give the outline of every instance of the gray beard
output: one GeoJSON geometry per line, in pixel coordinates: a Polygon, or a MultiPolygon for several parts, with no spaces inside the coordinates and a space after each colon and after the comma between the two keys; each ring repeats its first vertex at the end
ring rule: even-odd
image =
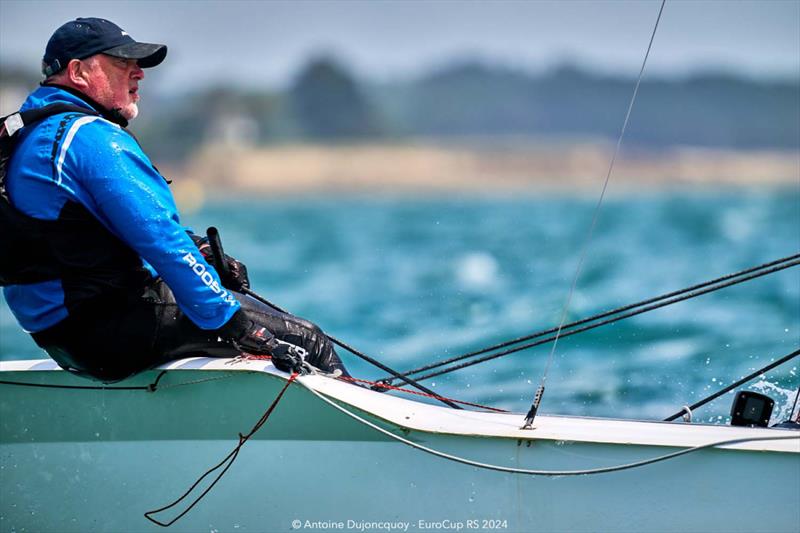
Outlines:
{"type": "Polygon", "coordinates": [[[134,103],[130,103],[125,109],[130,112],[131,116],[127,116],[122,108],[115,108],[114,110],[120,114],[124,117],[129,121],[131,121],[137,117],[139,112],[138,104],[134,103]]]}

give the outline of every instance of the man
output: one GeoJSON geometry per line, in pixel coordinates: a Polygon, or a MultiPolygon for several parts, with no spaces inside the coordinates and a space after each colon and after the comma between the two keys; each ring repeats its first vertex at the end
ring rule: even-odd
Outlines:
{"type": "MultiPolygon", "coordinates": [[[[6,171],[5,188],[11,207],[26,216],[35,247],[45,251],[40,270],[46,272],[34,281],[4,286],[5,299],[21,326],[64,368],[106,382],[118,381],[140,371],[186,355],[233,356],[242,352],[271,355],[277,367],[290,371],[299,368],[301,357],[324,371],[345,371],[328,338],[313,323],[279,312],[222,286],[206,241],[183,228],[167,181],[160,175],[125,126],[138,115],[139,89],[145,69],[159,65],[167,55],[167,46],[137,42],[112,22],[96,18],[78,18],[59,27],[47,43],[42,65],[46,80],[25,100],[21,112],[63,102],[87,111],[59,113],[23,129],[6,171]]],[[[249,286],[245,266],[226,255],[236,289],[249,286]]]]}

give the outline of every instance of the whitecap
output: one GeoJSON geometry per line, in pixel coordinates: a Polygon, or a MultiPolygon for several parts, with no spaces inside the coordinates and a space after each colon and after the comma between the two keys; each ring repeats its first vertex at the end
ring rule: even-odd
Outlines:
{"type": "MultiPolygon", "coordinates": [[[[798,411],[791,412],[797,392],[796,390],[786,389],[763,379],[752,384],[749,388],[756,391],[769,396],[775,400],[775,408],[771,417],[770,424],[774,424],[788,420],[795,420],[798,415],[798,411]]],[[[800,405],[798,405],[798,410],[800,410],[800,405]]]]}
{"type": "Polygon", "coordinates": [[[688,359],[697,354],[700,350],[699,344],[695,340],[689,339],[673,339],[648,343],[648,344],[637,351],[637,360],[645,362],[672,361],[676,361],[688,359]]]}
{"type": "Polygon", "coordinates": [[[491,255],[485,252],[473,252],[460,257],[456,261],[456,278],[462,288],[476,290],[481,290],[491,288],[497,285],[499,281],[499,265],[495,258],[491,255]]]}

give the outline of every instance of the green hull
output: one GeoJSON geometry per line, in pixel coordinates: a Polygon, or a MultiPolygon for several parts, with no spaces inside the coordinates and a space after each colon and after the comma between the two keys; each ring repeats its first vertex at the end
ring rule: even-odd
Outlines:
{"type": "MultiPolygon", "coordinates": [[[[391,526],[396,531],[794,531],[800,530],[800,439],[709,449],[645,467],[608,474],[554,478],[503,473],[462,465],[415,450],[340,412],[299,384],[292,384],[267,424],[246,443],[235,463],[203,501],[169,529],[177,531],[385,531],[391,526]]],[[[164,375],[157,390],[84,390],[3,386],[0,400],[0,487],[2,491],[1,531],[154,531],[161,528],[147,521],[142,514],[175,500],[206,470],[224,458],[238,442],[238,434],[248,432],[284,385],[286,376],[262,363],[261,367],[196,360],[164,375]]],[[[519,434],[520,415],[460,412],[383,395],[313,375],[302,382],[355,413],[404,438],[444,452],[488,463],[532,469],[573,470],[628,463],[705,442],[747,435],[790,434],[794,432],[544,416],[535,430],[519,434]]],[[[55,370],[19,370],[5,364],[0,375],[3,380],[44,384],[86,385],[91,383],[55,370]]],[[[156,370],[119,385],[142,386],[155,381],[156,370]]],[[[176,513],[166,512],[158,517],[165,521],[176,513]]]]}

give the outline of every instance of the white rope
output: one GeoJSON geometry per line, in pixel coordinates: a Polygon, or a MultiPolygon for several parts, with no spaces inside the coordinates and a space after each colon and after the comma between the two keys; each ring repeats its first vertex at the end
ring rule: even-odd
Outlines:
{"type": "Polygon", "coordinates": [[[612,466],[581,470],[537,470],[509,467],[479,462],[439,451],[411,441],[393,433],[369,421],[346,409],[315,390],[300,379],[296,381],[320,399],[357,421],[391,438],[418,450],[441,458],[474,467],[490,470],[516,474],[539,476],[570,476],[600,474],[625,470],[644,466],[674,458],[704,449],[747,442],[800,439],[800,434],[787,436],[741,438],[714,442],[681,450],[657,457],[636,462],[612,466]]]}

